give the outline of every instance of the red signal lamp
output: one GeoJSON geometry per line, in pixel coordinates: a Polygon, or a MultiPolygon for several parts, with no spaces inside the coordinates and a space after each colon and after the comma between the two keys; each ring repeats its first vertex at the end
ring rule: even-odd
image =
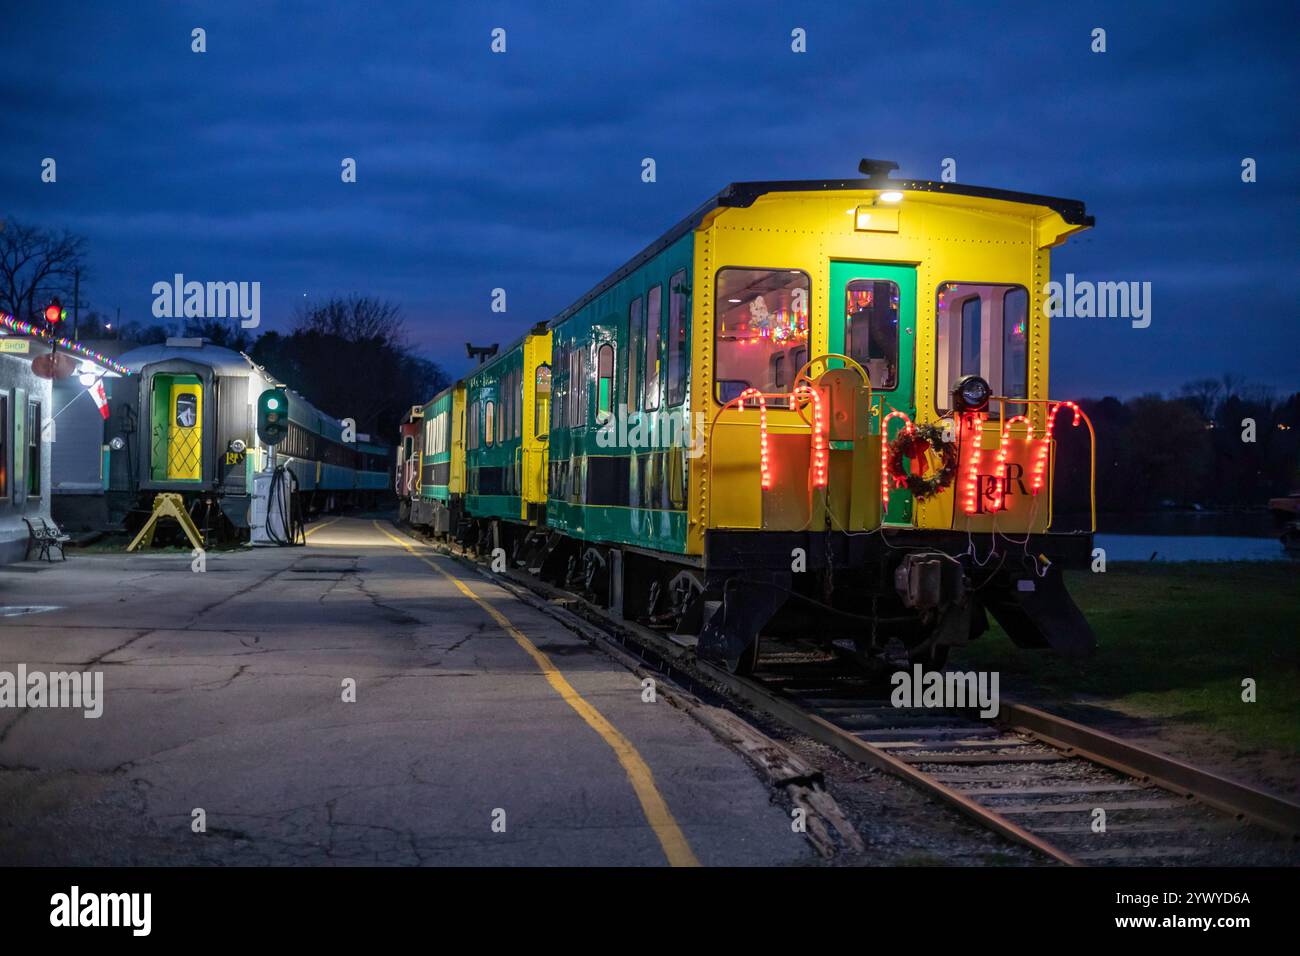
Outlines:
{"type": "Polygon", "coordinates": [[[61,321],[65,315],[65,311],[58,299],[54,299],[44,310],[44,317],[46,322],[52,325],[61,321]]]}

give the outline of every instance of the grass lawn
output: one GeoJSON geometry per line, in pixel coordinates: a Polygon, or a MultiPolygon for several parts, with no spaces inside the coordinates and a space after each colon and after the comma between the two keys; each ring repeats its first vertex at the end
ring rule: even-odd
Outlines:
{"type": "Polygon", "coordinates": [[[1105,573],[1070,572],[1066,585],[1098,634],[1097,656],[1082,662],[1068,662],[1046,652],[1019,652],[994,622],[988,633],[953,657],[952,667],[999,669],[1006,683],[1030,684],[1064,700],[1083,694],[1127,712],[1204,726],[1240,744],[1300,753],[1300,565],[1283,562],[1244,562],[1236,563],[1111,563],[1105,573]],[[1242,679],[1256,680],[1256,703],[1242,703],[1242,679]]]}

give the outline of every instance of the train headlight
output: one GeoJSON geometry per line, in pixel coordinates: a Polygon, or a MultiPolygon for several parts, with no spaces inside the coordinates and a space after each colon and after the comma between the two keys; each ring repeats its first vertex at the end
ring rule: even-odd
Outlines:
{"type": "Polygon", "coordinates": [[[990,386],[984,379],[976,375],[968,375],[959,380],[956,384],[953,391],[954,402],[957,409],[961,411],[982,411],[987,407],[991,394],[990,386]]]}
{"type": "Polygon", "coordinates": [[[236,438],[231,440],[228,447],[231,452],[237,453],[243,453],[246,449],[246,443],[244,440],[236,438]]]}
{"type": "Polygon", "coordinates": [[[880,193],[878,197],[879,201],[885,203],[897,203],[902,201],[904,195],[902,191],[894,190],[887,190],[880,193]]]}
{"type": "Polygon", "coordinates": [[[112,450],[119,451],[125,447],[125,439],[121,436],[115,436],[110,440],[109,445],[112,450]]]}

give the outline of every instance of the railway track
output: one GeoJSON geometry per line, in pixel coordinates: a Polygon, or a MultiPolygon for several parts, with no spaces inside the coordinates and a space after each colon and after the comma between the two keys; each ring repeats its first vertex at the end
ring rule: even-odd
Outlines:
{"type": "Polygon", "coordinates": [[[761,678],[736,678],[703,661],[700,666],[753,706],[858,761],[906,779],[993,830],[1067,865],[1153,865],[1294,864],[1300,860],[1300,806],[1081,724],[1025,705],[1004,702],[996,719],[982,719],[968,711],[895,707],[881,694],[879,681],[845,673],[841,667],[799,663],[784,668],[779,660],[765,659],[761,678]]]}
{"type": "Polygon", "coordinates": [[[532,592],[534,606],[576,614],[655,668],[719,688],[751,707],[865,765],[902,778],[992,830],[1064,865],[1295,865],[1300,862],[1300,805],[1045,711],[1003,700],[997,718],[986,719],[966,710],[893,707],[880,677],[846,665],[842,657],[801,648],[763,655],[758,676],[742,678],[693,655],[692,640],[618,618],[575,593],[554,587],[520,570],[488,575],[518,592],[532,592]]]}

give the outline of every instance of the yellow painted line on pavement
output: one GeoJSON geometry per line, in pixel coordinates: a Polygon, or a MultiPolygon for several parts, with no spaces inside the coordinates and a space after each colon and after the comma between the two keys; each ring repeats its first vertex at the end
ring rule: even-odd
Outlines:
{"type": "Polygon", "coordinates": [[[304,537],[310,536],[313,533],[337,522],[342,519],[337,518],[316,524],[305,530],[304,537]]]}
{"type": "Polygon", "coordinates": [[[533,658],[552,687],[612,749],[626,773],[639,800],[646,818],[657,837],[671,866],[700,866],[699,862],[654,782],[652,771],[631,742],[598,710],[583,698],[548,657],[503,614],[469,588],[463,581],[440,566],[409,543],[390,533],[375,520],[376,529],[431,567],[477,604],[533,658]]]}

